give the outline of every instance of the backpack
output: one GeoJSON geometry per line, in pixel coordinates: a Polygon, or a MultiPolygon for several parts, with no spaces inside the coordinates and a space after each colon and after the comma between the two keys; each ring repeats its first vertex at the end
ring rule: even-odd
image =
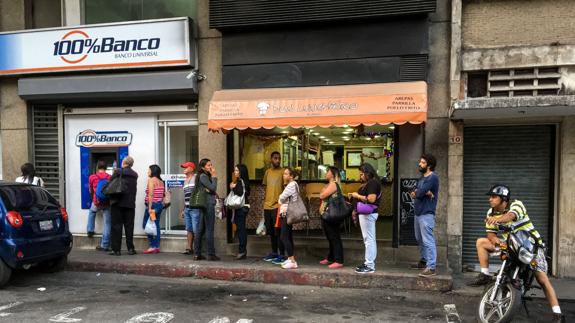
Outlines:
{"type": "Polygon", "coordinates": [[[104,178],[102,178],[98,180],[96,189],[95,193],[97,201],[101,203],[110,201],[109,200],[109,197],[103,193],[103,188],[108,184],[109,180],[104,178]]]}

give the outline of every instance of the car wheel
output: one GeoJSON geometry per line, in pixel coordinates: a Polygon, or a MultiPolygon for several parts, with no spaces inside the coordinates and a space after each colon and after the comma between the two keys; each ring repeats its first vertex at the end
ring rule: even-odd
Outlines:
{"type": "Polygon", "coordinates": [[[60,257],[55,259],[44,263],[41,265],[44,271],[46,272],[53,273],[61,271],[66,267],[67,263],[67,256],[62,256],[60,257]]]}
{"type": "Polygon", "coordinates": [[[4,287],[8,282],[11,276],[12,271],[13,270],[9,267],[0,259],[0,288],[4,287]]]}

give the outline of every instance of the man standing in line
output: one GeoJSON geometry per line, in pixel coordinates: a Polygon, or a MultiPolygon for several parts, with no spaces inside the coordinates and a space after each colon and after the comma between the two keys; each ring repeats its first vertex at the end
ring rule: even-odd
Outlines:
{"type": "Polygon", "coordinates": [[[97,172],[89,176],[89,191],[92,198],[92,202],[89,211],[87,227],[87,234],[90,239],[95,235],[95,221],[97,212],[101,211],[103,218],[103,228],[102,237],[100,245],[96,246],[96,250],[103,251],[110,251],[111,214],[110,203],[107,198],[103,199],[101,191],[103,187],[109,180],[111,176],[106,172],[107,166],[105,161],[97,161],[97,172]]]}
{"type": "Polygon", "coordinates": [[[271,155],[271,168],[267,169],[264,175],[263,184],[265,186],[264,211],[264,216],[266,231],[270,236],[271,244],[271,252],[268,256],[264,257],[265,261],[276,263],[281,263],[287,259],[284,255],[284,246],[280,239],[280,229],[275,227],[278,210],[278,199],[283,190],[283,177],[284,169],[280,167],[281,160],[280,153],[274,150],[271,155]]]}
{"type": "Polygon", "coordinates": [[[415,222],[414,226],[415,232],[415,236],[419,246],[421,258],[420,263],[410,266],[414,269],[424,269],[418,276],[425,277],[435,276],[436,262],[437,253],[435,240],[433,235],[433,231],[435,224],[435,216],[438,198],[439,182],[439,178],[435,173],[436,161],[435,157],[430,154],[423,154],[420,159],[419,164],[419,170],[423,176],[418,180],[417,189],[410,194],[415,203],[415,222]]]}

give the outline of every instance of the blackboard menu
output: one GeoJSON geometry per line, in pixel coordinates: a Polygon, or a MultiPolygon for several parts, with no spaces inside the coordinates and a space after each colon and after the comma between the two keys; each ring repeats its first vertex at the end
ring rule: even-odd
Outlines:
{"type": "Polygon", "coordinates": [[[410,178],[402,178],[400,181],[400,213],[399,224],[399,245],[417,245],[414,232],[415,211],[414,200],[409,194],[417,188],[418,179],[410,178]]]}

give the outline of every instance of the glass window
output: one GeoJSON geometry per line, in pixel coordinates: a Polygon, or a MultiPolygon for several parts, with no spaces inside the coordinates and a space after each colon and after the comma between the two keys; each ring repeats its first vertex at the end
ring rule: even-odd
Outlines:
{"type": "Polygon", "coordinates": [[[26,2],[26,23],[28,29],[33,29],[54,27],[58,27],[62,26],[61,15],[61,0],[32,0],[26,2]]]}
{"type": "Polygon", "coordinates": [[[178,17],[187,16],[195,19],[197,12],[197,0],[84,0],[84,15],[85,23],[89,24],[140,20],[178,17]]]}
{"type": "Polygon", "coordinates": [[[44,209],[51,208],[59,209],[59,204],[48,192],[41,188],[33,186],[17,185],[19,186],[5,186],[0,189],[0,196],[8,212],[9,211],[40,211],[44,209]]]}

